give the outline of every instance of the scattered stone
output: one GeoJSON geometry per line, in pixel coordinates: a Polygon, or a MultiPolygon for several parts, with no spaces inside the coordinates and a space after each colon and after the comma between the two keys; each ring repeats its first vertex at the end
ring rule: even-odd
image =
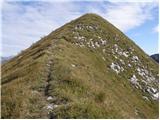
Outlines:
{"type": "Polygon", "coordinates": [[[159,98],[159,92],[158,92],[154,94],[153,95],[152,99],[154,100],[158,100],[159,98]]]}
{"type": "Polygon", "coordinates": [[[104,49],[101,51],[104,53],[107,51],[104,49]]]}
{"type": "Polygon", "coordinates": [[[124,66],[125,64],[124,60],[120,59],[120,61],[124,66]]]}
{"type": "Polygon", "coordinates": [[[76,67],[76,65],[72,64],[71,65],[72,67],[76,67]]]}
{"type": "Polygon", "coordinates": [[[148,87],[148,90],[147,88],[148,93],[153,94],[157,92],[157,89],[156,89],[152,87],[148,87]]]}
{"type": "Polygon", "coordinates": [[[50,64],[46,64],[47,67],[50,67],[50,64]]]}
{"type": "Polygon", "coordinates": [[[149,76],[147,73],[144,77],[148,83],[155,82],[156,80],[156,79],[150,72],[149,76]]]}
{"type": "Polygon", "coordinates": [[[146,75],[143,69],[142,69],[138,67],[137,70],[138,74],[143,77],[146,76],[146,75]]]}
{"type": "Polygon", "coordinates": [[[142,96],[142,98],[148,101],[149,101],[148,97],[144,96],[142,96]]]}
{"type": "Polygon", "coordinates": [[[154,100],[158,100],[159,98],[159,94],[158,90],[152,87],[148,87],[147,90],[147,92],[152,96],[150,97],[154,100]]]}
{"type": "Polygon", "coordinates": [[[95,46],[99,47],[101,46],[97,43],[99,42],[95,42],[95,46]]]}
{"type": "Polygon", "coordinates": [[[115,40],[117,41],[121,40],[119,38],[119,35],[117,33],[115,36],[115,40]]]}
{"type": "Polygon", "coordinates": [[[136,89],[137,88],[143,89],[142,88],[138,82],[138,80],[136,76],[134,75],[129,79],[132,84],[135,85],[136,89]]]}
{"type": "Polygon", "coordinates": [[[123,55],[123,52],[121,51],[116,52],[120,55],[123,55]]]}
{"type": "Polygon", "coordinates": [[[150,80],[151,81],[155,81],[156,79],[151,73],[149,78],[150,80]]]}
{"type": "Polygon", "coordinates": [[[51,96],[50,95],[47,99],[48,101],[53,100],[53,97],[51,96]]]}
{"type": "Polygon", "coordinates": [[[47,109],[49,110],[53,110],[53,104],[49,104],[48,106],[47,104],[47,109]]]}
{"type": "Polygon", "coordinates": [[[83,36],[77,36],[79,37],[75,37],[80,41],[84,41],[85,39],[85,37],[83,36]]]}
{"type": "Polygon", "coordinates": [[[115,52],[118,52],[118,45],[116,44],[114,44],[115,50],[115,52]]]}
{"type": "Polygon", "coordinates": [[[85,47],[85,45],[83,44],[78,45],[81,47],[85,47]]]}
{"type": "Polygon", "coordinates": [[[100,39],[102,45],[106,45],[107,41],[106,40],[100,39]]]}
{"type": "Polygon", "coordinates": [[[58,106],[59,105],[54,105],[53,108],[57,108],[58,106]]]}
{"type": "Polygon", "coordinates": [[[112,49],[112,53],[115,54],[116,53],[120,55],[123,55],[123,52],[121,48],[116,44],[114,44],[114,49],[112,49]]]}
{"type": "Polygon", "coordinates": [[[93,42],[94,41],[91,41],[91,45],[94,49],[95,47],[95,46],[93,42]]]}
{"type": "Polygon", "coordinates": [[[149,83],[144,80],[141,81],[146,85],[149,85],[147,84],[149,83]]]}
{"type": "Polygon", "coordinates": [[[132,84],[137,84],[138,79],[137,79],[135,75],[133,75],[130,80],[132,84]]]}
{"type": "Polygon", "coordinates": [[[115,59],[118,59],[118,57],[114,55],[115,59]]]}
{"type": "Polygon", "coordinates": [[[114,70],[117,74],[121,71],[119,71],[120,67],[114,63],[113,62],[110,66],[112,70],[114,70]]]}
{"type": "Polygon", "coordinates": [[[147,74],[149,74],[148,70],[144,69],[144,72],[147,74]]]}
{"type": "Polygon", "coordinates": [[[110,66],[112,70],[114,70],[117,74],[121,72],[119,71],[124,71],[124,68],[119,66],[118,64],[112,63],[110,66]]]}
{"type": "Polygon", "coordinates": [[[48,110],[53,110],[53,109],[58,107],[58,105],[48,104],[47,107],[48,110]]]}
{"type": "Polygon", "coordinates": [[[151,88],[151,91],[154,93],[158,92],[157,91],[157,89],[153,88],[151,88]]]}
{"type": "Polygon", "coordinates": [[[101,58],[105,61],[107,60],[103,57],[101,58]]]}
{"type": "Polygon", "coordinates": [[[115,54],[114,49],[112,49],[112,54],[115,54]]]}
{"type": "Polygon", "coordinates": [[[99,39],[102,37],[98,36],[99,39]]]}
{"type": "Polygon", "coordinates": [[[128,55],[129,57],[128,52],[123,52],[123,54],[122,52],[123,56],[128,57],[128,55]]]}
{"type": "Polygon", "coordinates": [[[138,56],[133,56],[132,58],[132,62],[138,62],[139,60],[138,56]]]}
{"type": "Polygon", "coordinates": [[[90,26],[87,28],[94,29],[92,28],[94,27],[90,26]]]}
{"type": "Polygon", "coordinates": [[[85,29],[96,30],[98,28],[95,26],[87,25],[83,24],[79,24],[77,25],[76,25],[74,29],[77,30],[84,30],[85,29]]]}
{"type": "Polygon", "coordinates": [[[139,110],[137,109],[135,109],[135,115],[139,115],[139,110]]]}
{"type": "Polygon", "coordinates": [[[128,67],[132,67],[131,64],[128,64],[128,67]]]}
{"type": "Polygon", "coordinates": [[[76,36],[74,36],[74,39],[78,39],[78,37],[76,36]]]}
{"type": "Polygon", "coordinates": [[[121,71],[124,71],[124,69],[125,68],[121,67],[121,71]]]}
{"type": "Polygon", "coordinates": [[[130,51],[130,54],[133,50],[134,52],[134,49],[130,47],[129,49],[128,47],[128,51],[130,51]]]}

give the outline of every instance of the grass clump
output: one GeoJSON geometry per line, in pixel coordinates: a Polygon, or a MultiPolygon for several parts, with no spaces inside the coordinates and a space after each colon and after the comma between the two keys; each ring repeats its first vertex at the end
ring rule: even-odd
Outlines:
{"type": "Polygon", "coordinates": [[[100,102],[100,103],[104,102],[105,98],[106,97],[104,92],[102,91],[101,91],[95,95],[95,101],[100,102]]]}

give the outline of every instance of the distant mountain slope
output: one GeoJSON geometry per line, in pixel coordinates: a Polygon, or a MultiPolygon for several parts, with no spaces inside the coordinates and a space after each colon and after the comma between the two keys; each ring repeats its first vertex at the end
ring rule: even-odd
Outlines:
{"type": "Polygon", "coordinates": [[[158,64],[159,62],[159,54],[154,54],[152,55],[151,56],[152,60],[153,58],[158,64]]]}
{"type": "Polygon", "coordinates": [[[8,57],[1,57],[1,62],[2,64],[6,62],[12,58],[14,56],[10,56],[8,57]]]}
{"type": "Polygon", "coordinates": [[[75,20],[74,20],[49,34],[14,58],[5,64],[2,65],[2,118],[158,118],[159,111],[158,104],[158,95],[159,91],[158,84],[158,64],[151,60],[149,56],[144,53],[136,44],[110,23],[98,15],[92,14],[87,14],[75,20]]]}

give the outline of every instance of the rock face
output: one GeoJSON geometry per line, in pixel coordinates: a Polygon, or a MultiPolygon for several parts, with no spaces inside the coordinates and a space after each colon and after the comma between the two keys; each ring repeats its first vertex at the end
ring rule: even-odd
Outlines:
{"type": "Polygon", "coordinates": [[[158,65],[153,61],[131,40],[115,27],[107,21],[99,16],[94,14],[87,14],[71,22],[52,32],[8,62],[2,65],[2,118],[158,118],[159,111],[158,104],[159,93],[158,82],[159,84],[158,75],[158,65]]]}
{"type": "Polygon", "coordinates": [[[156,61],[158,64],[159,62],[159,54],[154,54],[150,56],[150,57],[156,61]]]}

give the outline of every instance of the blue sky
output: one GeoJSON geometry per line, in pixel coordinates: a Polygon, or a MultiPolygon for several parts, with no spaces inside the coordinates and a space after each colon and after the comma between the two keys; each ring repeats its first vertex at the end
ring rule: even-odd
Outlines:
{"type": "Polygon", "coordinates": [[[91,0],[74,0],[5,0],[0,2],[1,14],[1,24],[2,22],[1,31],[1,45],[2,49],[0,55],[3,56],[10,56],[18,54],[21,50],[25,49],[37,41],[42,37],[48,34],[52,31],[66,23],[76,18],[77,18],[86,13],[96,13],[108,20],[110,22],[126,34],[130,38],[148,54],[158,53],[158,0],[122,0],[126,2],[122,2],[119,0],[91,0]]]}

